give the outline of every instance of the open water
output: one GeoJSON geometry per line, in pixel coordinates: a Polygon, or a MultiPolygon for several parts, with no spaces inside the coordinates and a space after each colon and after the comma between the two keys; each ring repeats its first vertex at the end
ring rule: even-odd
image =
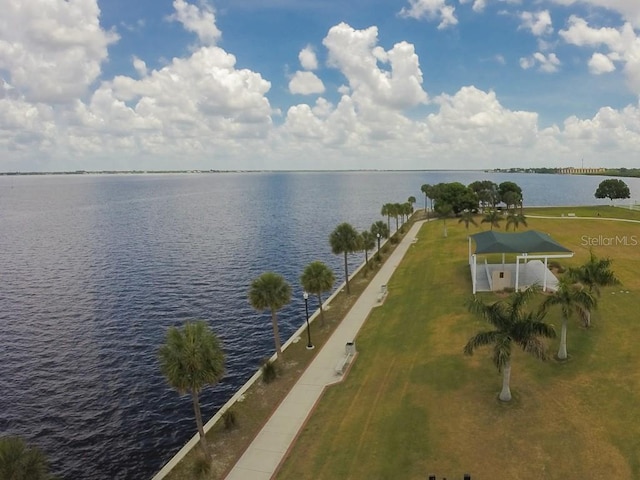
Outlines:
{"type": "MultiPolygon", "coordinates": [[[[262,358],[272,355],[273,345],[269,314],[256,312],[248,305],[247,292],[252,279],[270,269],[281,274],[293,285],[293,302],[278,314],[284,340],[305,321],[299,276],[309,261],[322,260],[333,268],[339,281],[344,281],[341,257],[332,255],[327,238],[337,224],[347,221],[362,231],[379,219],[382,203],[405,201],[411,194],[418,199],[416,208],[423,206],[421,184],[457,181],[467,184],[475,180],[515,181],[523,188],[525,205],[567,205],[607,203],[595,200],[592,194],[603,177],[463,172],[285,172],[281,173],[224,173],[216,174],[15,176],[0,178],[0,435],[15,434],[38,446],[47,454],[57,475],[66,480],[148,479],[196,432],[190,400],[169,389],[159,371],[156,353],[168,327],[195,318],[206,319],[223,341],[227,357],[227,374],[221,384],[202,392],[204,417],[209,417],[254,373],[262,358]]],[[[636,199],[640,196],[640,180],[625,179],[636,199]]],[[[351,255],[351,272],[363,259],[363,254],[351,255]]],[[[310,297],[310,309],[318,308],[310,297]]]]}

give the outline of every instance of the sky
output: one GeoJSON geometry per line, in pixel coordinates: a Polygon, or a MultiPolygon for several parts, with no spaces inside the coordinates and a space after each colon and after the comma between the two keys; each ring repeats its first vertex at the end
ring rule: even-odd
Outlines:
{"type": "Polygon", "coordinates": [[[638,167],[640,150],[640,0],[44,0],[0,0],[0,171],[205,170],[483,169],[521,167],[638,167]]]}

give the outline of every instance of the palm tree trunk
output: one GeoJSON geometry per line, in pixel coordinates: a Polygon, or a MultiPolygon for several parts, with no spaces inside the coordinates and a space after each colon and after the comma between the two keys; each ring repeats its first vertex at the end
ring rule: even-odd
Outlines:
{"type": "Polygon", "coordinates": [[[585,328],[589,328],[591,325],[591,312],[590,310],[586,310],[585,313],[583,320],[585,328]]]}
{"type": "Polygon", "coordinates": [[[318,298],[319,306],[321,319],[321,323],[324,327],[325,323],[324,312],[323,310],[321,294],[319,292],[317,296],[318,298]]]}
{"type": "Polygon", "coordinates": [[[345,276],[346,288],[347,294],[350,294],[349,279],[348,272],[347,253],[348,252],[344,252],[344,260],[345,276]]]}
{"type": "Polygon", "coordinates": [[[192,397],[192,401],[195,415],[197,427],[199,433],[200,439],[200,443],[204,454],[207,460],[210,461],[211,457],[203,426],[202,416],[199,403],[198,392],[193,388],[191,392],[192,397]]]}
{"type": "Polygon", "coordinates": [[[280,340],[278,324],[276,312],[277,311],[273,310],[271,312],[273,332],[277,357],[278,359],[282,355],[281,344],[281,340],[280,340]]]}
{"type": "Polygon", "coordinates": [[[559,359],[563,360],[567,359],[566,337],[567,335],[567,319],[563,318],[562,322],[561,331],[560,348],[559,346],[558,357],[559,359]]]}
{"type": "Polygon", "coordinates": [[[509,360],[503,368],[503,381],[502,390],[499,396],[499,399],[506,402],[511,400],[510,383],[511,364],[509,360]]]}

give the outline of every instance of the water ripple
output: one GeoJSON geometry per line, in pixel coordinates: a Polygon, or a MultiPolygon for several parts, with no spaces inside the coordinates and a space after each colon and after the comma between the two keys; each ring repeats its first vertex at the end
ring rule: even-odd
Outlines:
{"type": "MultiPolygon", "coordinates": [[[[378,220],[382,203],[403,201],[411,194],[421,199],[419,188],[423,183],[477,180],[480,173],[416,172],[386,173],[343,172],[203,175],[0,177],[0,360],[0,433],[20,435],[43,449],[60,478],[98,480],[149,479],[195,431],[190,399],[170,390],[158,369],[157,352],[167,328],[191,318],[205,318],[224,341],[228,374],[219,385],[202,392],[203,415],[211,416],[256,369],[261,359],[273,350],[269,314],[255,312],[246,301],[251,280],[268,269],[282,273],[294,288],[294,301],[280,312],[281,333],[286,339],[305,319],[298,277],[306,264],[318,258],[331,266],[342,281],[342,257],[332,255],[327,240],[331,229],[346,220],[362,231],[378,220]]],[[[569,178],[558,176],[511,177],[493,174],[494,181],[513,180],[525,187],[525,199],[535,203],[593,203],[589,197],[600,179],[596,177],[569,178]]],[[[640,183],[629,182],[635,197],[640,193],[640,183]]],[[[350,258],[350,269],[362,261],[361,255],[350,258]]]]}

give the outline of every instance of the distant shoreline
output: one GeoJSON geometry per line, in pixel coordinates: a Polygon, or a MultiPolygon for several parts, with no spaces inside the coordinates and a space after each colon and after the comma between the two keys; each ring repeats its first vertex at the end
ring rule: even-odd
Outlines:
{"type": "Polygon", "coordinates": [[[27,176],[50,175],[129,175],[134,174],[138,175],[153,174],[190,174],[245,173],[319,173],[342,172],[445,172],[449,171],[462,172],[490,172],[489,170],[479,169],[462,169],[458,170],[446,169],[356,169],[332,170],[272,170],[268,169],[256,170],[216,170],[212,169],[208,170],[189,169],[187,170],[113,170],[87,171],[83,170],[69,171],[27,172],[0,172],[0,176],[27,176]]]}
{"type": "Polygon", "coordinates": [[[19,171],[9,172],[0,172],[0,176],[49,176],[72,175],[149,175],[172,174],[217,174],[240,173],[307,173],[358,172],[467,172],[537,174],[623,177],[640,178],[640,168],[591,169],[555,168],[497,168],[495,169],[358,169],[314,170],[310,169],[296,170],[286,169],[282,170],[272,169],[250,170],[218,170],[214,169],[204,170],[197,169],[175,170],[103,170],[89,171],[85,170],[67,171],[46,171],[42,172],[36,171],[23,172],[19,171]]]}

